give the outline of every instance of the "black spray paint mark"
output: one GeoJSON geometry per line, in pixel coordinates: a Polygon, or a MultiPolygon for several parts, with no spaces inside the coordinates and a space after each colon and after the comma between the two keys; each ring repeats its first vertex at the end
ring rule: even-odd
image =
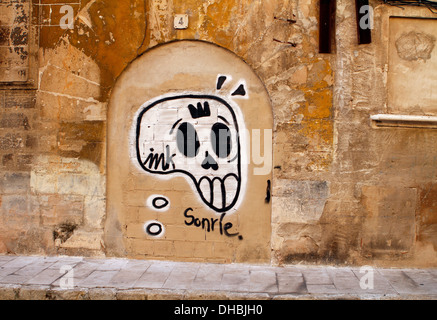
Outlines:
{"type": "Polygon", "coordinates": [[[270,203],[271,195],[271,181],[269,180],[267,180],[267,184],[266,193],[265,203],[270,203]]]}
{"type": "Polygon", "coordinates": [[[169,201],[164,197],[155,197],[152,201],[152,206],[156,209],[162,209],[166,207],[169,203],[169,201]]]}
{"type": "Polygon", "coordinates": [[[218,169],[218,165],[214,158],[209,155],[208,151],[206,151],[205,154],[205,158],[202,163],[201,166],[203,169],[207,170],[211,168],[212,169],[215,171],[219,170],[218,169]]]}
{"type": "Polygon", "coordinates": [[[163,225],[158,222],[152,222],[145,226],[145,231],[149,236],[153,236],[155,237],[161,235],[161,234],[163,231],[163,225]]]}
{"type": "Polygon", "coordinates": [[[220,90],[222,87],[227,78],[226,76],[221,76],[218,78],[217,85],[217,90],[220,90]]]}
{"type": "Polygon", "coordinates": [[[167,144],[166,147],[166,151],[165,155],[164,153],[158,154],[160,153],[154,153],[154,149],[152,148],[150,149],[150,153],[142,165],[147,166],[147,164],[150,170],[154,165],[154,168],[156,171],[161,163],[161,166],[162,170],[166,171],[170,168],[170,164],[172,165],[173,169],[175,169],[175,165],[172,159],[172,158],[177,155],[175,154],[170,155],[170,148],[167,144]]]}
{"type": "Polygon", "coordinates": [[[238,95],[240,96],[244,96],[246,95],[246,91],[243,84],[242,84],[230,95],[234,96],[238,95]]]}
{"type": "Polygon", "coordinates": [[[203,117],[207,117],[211,116],[210,107],[208,102],[206,100],[202,108],[202,105],[199,101],[196,108],[194,105],[190,104],[188,106],[190,113],[193,119],[195,119],[203,117]]]}
{"type": "MultiPolygon", "coordinates": [[[[220,97],[209,95],[203,95],[189,94],[163,98],[156,101],[145,107],[138,115],[136,126],[136,149],[137,159],[140,165],[144,170],[153,174],[163,174],[182,173],[188,176],[194,183],[196,189],[202,200],[208,207],[217,212],[225,212],[229,210],[237,203],[241,188],[241,150],[238,124],[236,115],[230,104],[220,97]],[[230,161],[235,162],[236,173],[229,173],[222,178],[216,177],[210,182],[210,194],[214,193],[213,185],[211,182],[218,180],[221,186],[222,200],[220,206],[215,206],[211,199],[206,199],[200,185],[201,180],[197,180],[193,173],[186,170],[177,168],[172,159],[176,154],[170,154],[169,146],[167,144],[165,153],[155,153],[152,147],[145,161],[141,157],[140,147],[141,125],[142,119],[146,112],[152,108],[164,102],[182,100],[182,99],[205,100],[212,100],[227,108],[231,115],[237,134],[233,145],[236,149],[236,156],[230,161]],[[225,198],[227,195],[224,189],[226,179],[232,179],[236,184],[235,195],[226,206],[225,198]]],[[[197,155],[198,144],[196,142],[195,133],[193,139],[188,139],[192,131],[187,121],[179,125],[176,141],[179,151],[188,157],[197,155]]],[[[217,131],[224,131],[223,139],[219,137],[214,143],[217,155],[223,155],[231,151],[231,147],[227,145],[231,143],[228,132],[222,125],[218,126],[214,129],[225,129],[217,131]]],[[[209,104],[200,102],[188,106],[192,117],[203,117],[210,113],[210,108],[209,104]]],[[[216,164],[205,154],[204,166],[215,170],[216,164]]],[[[236,90],[236,94],[247,94],[242,84],[239,89],[236,90]]],[[[173,131],[181,121],[180,119],[172,126],[173,131]]]]}
{"type": "Polygon", "coordinates": [[[197,156],[199,148],[200,148],[200,144],[197,132],[192,124],[185,122],[183,122],[178,129],[176,138],[178,150],[186,157],[191,158],[197,156]]]}
{"type": "Polygon", "coordinates": [[[224,223],[223,220],[227,213],[222,213],[219,218],[203,218],[201,219],[187,213],[194,210],[191,208],[187,208],[184,212],[184,217],[192,220],[185,220],[184,223],[188,226],[192,225],[203,229],[207,232],[214,232],[218,228],[220,235],[224,235],[228,237],[233,237],[237,236],[241,241],[243,238],[238,232],[234,233],[231,233],[230,230],[234,225],[230,222],[224,223]]]}

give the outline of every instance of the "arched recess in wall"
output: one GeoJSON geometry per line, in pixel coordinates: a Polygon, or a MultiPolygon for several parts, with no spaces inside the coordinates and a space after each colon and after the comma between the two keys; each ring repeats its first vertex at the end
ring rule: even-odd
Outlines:
{"type": "Polygon", "coordinates": [[[105,243],[108,254],[137,258],[197,261],[234,262],[270,262],[271,214],[270,187],[272,179],[272,136],[273,118],[270,100],[263,84],[250,67],[233,53],[216,45],[200,41],[177,41],[155,47],[133,61],[118,79],[111,96],[108,113],[107,134],[107,216],[105,230],[105,243]]]}

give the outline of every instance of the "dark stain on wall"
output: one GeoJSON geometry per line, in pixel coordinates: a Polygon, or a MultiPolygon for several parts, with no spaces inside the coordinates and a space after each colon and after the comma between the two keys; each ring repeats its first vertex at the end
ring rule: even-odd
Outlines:
{"type": "Polygon", "coordinates": [[[101,161],[102,152],[104,145],[105,129],[105,125],[103,121],[88,121],[86,122],[65,122],[61,123],[59,134],[59,139],[60,155],[66,157],[71,157],[89,160],[98,165],[100,165],[101,161]],[[80,142],[82,145],[80,152],[73,146],[80,142]]]}

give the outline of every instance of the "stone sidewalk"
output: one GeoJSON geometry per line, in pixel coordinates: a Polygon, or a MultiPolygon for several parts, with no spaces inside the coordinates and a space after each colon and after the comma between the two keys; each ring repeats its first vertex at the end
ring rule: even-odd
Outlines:
{"type": "Polygon", "coordinates": [[[89,300],[117,299],[121,300],[198,299],[208,300],[247,299],[375,299],[437,299],[437,269],[375,269],[371,272],[354,267],[306,266],[298,265],[281,267],[241,264],[214,264],[120,259],[112,258],[102,259],[75,257],[5,256],[0,256],[0,299],[10,300],[19,299],[46,300],[58,299],[69,300],[89,300]],[[360,288],[372,284],[373,276],[373,288],[360,288]]]}

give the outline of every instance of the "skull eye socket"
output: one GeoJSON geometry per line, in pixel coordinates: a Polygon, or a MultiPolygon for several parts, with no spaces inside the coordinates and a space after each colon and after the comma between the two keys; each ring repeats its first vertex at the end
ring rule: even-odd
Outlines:
{"type": "Polygon", "coordinates": [[[200,145],[197,133],[193,125],[184,121],[179,127],[177,131],[177,136],[176,138],[177,142],[177,146],[180,152],[186,156],[191,158],[197,156],[200,145]]]}
{"type": "Polygon", "coordinates": [[[213,125],[211,131],[211,141],[213,149],[216,154],[219,158],[224,158],[228,157],[231,152],[232,147],[231,144],[231,133],[229,128],[225,124],[217,122],[213,125]]]}

